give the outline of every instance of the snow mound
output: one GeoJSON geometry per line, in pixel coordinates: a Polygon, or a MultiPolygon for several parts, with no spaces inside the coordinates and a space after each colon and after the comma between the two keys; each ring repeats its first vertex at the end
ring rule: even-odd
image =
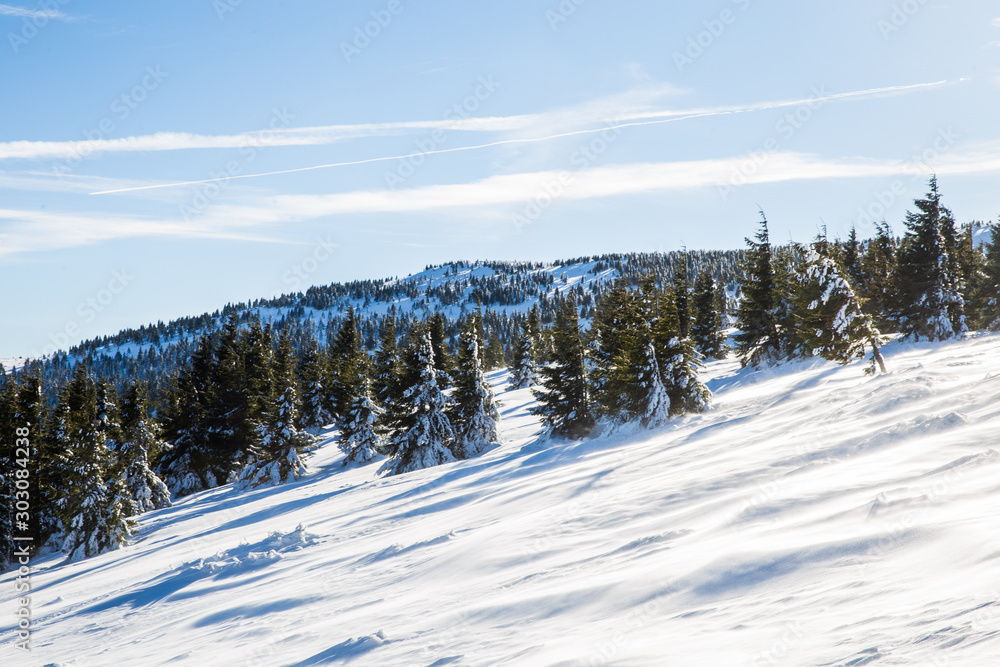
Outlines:
{"type": "Polygon", "coordinates": [[[190,569],[204,571],[209,574],[232,573],[258,568],[281,560],[284,553],[296,551],[316,543],[319,539],[306,531],[301,523],[295,530],[286,534],[279,531],[271,532],[264,540],[251,545],[245,544],[187,564],[190,569]]]}

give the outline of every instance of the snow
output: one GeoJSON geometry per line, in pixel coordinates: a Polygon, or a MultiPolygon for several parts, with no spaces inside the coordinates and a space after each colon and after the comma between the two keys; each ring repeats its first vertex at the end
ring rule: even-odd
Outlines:
{"type": "MultiPolygon", "coordinates": [[[[585,442],[552,441],[539,437],[529,389],[506,391],[506,372],[490,374],[501,405],[503,445],[478,458],[387,478],[376,477],[377,465],[344,467],[332,438],[312,455],[309,474],[292,484],[237,493],[229,486],[204,491],[143,516],[129,547],[68,565],[54,555],[39,557],[32,575],[33,651],[29,656],[13,651],[13,593],[6,594],[0,621],[0,664],[9,665],[526,665],[996,665],[1000,648],[1000,466],[1000,334],[944,343],[893,343],[884,348],[889,374],[865,377],[863,361],[843,367],[814,359],[759,371],[741,370],[734,360],[708,362],[705,377],[716,398],[711,412],[672,420],[659,431],[621,430],[585,442]]],[[[14,591],[14,572],[0,576],[0,591],[14,591]]]]}

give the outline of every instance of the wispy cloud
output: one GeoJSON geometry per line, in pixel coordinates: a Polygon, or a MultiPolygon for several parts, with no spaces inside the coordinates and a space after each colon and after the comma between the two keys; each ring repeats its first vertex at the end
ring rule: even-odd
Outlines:
{"type": "Polygon", "coordinates": [[[154,237],[185,238],[206,238],[276,243],[273,238],[251,233],[246,228],[238,229],[232,225],[218,224],[207,226],[173,220],[156,220],[137,217],[117,216],[100,213],[86,214],[47,211],[0,209],[0,256],[31,252],[41,252],[87,245],[123,238],[154,237]]]}
{"type": "MultiPolygon", "coordinates": [[[[325,145],[363,138],[439,130],[451,132],[486,133],[517,133],[510,143],[541,142],[571,135],[577,130],[597,125],[602,129],[613,124],[626,126],[630,123],[644,121],[648,124],[666,123],[702,117],[738,114],[800,105],[807,102],[864,99],[915,92],[945,85],[950,82],[940,81],[904,86],[896,86],[816,96],[807,98],[713,107],[674,109],[651,109],[649,100],[678,92],[670,87],[635,92],[594,101],[574,107],[533,114],[472,118],[450,117],[434,120],[269,129],[229,135],[206,135],[178,132],[167,132],[115,139],[68,141],[21,141],[0,143],[0,160],[68,158],[106,153],[172,151],[176,150],[325,145]]],[[[363,161],[311,166],[302,169],[326,168],[367,162],[398,159],[405,156],[385,156],[363,161]]],[[[476,150],[500,145],[504,142],[486,142],[479,145],[449,150],[476,150]]],[[[246,175],[242,178],[251,178],[258,175],[246,175]]]]}
{"type": "MultiPolygon", "coordinates": [[[[750,105],[681,110],[623,113],[612,119],[606,119],[600,128],[571,130],[548,135],[505,139],[475,145],[426,151],[401,155],[383,156],[344,162],[329,163],[262,173],[227,176],[224,180],[249,179],[277,175],[405,159],[423,156],[482,150],[495,147],[546,142],[562,138],[604,132],[608,130],[671,123],[711,116],[739,114],[755,111],[796,106],[806,103],[827,102],[841,100],[867,98],[895,94],[944,85],[949,82],[943,81],[905,86],[887,87],[835,94],[815,95],[811,98],[788,101],[768,102],[750,105]]],[[[101,191],[91,193],[101,195],[203,184],[222,179],[212,179],[177,182],[101,191]]],[[[512,129],[511,118],[523,119],[528,117],[511,117],[506,119],[490,119],[508,121],[508,129],[512,129]]],[[[544,120],[551,122],[551,117],[544,120]]]]}
{"type": "MultiPolygon", "coordinates": [[[[244,204],[220,202],[192,221],[119,217],[96,211],[86,214],[30,211],[0,210],[0,229],[6,237],[0,255],[75,246],[117,238],[154,236],[256,240],[271,240],[268,235],[285,225],[332,217],[363,214],[408,215],[431,212],[471,219],[508,219],[544,191],[546,184],[564,183],[561,199],[570,202],[724,186],[747,160],[743,155],[720,159],[615,165],[575,172],[545,171],[494,176],[469,183],[437,185],[398,190],[365,190],[333,194],[260,196],[244,204]]],[[[923,177],[920,168],[905,160],[883,160],[858,157],[833,159],[792,152],[771,153],[766,164],[746,180],[747,184],[783,183],[807,180],[909,177],[923,177]]],[[[956,148],[934,163],[934,171],[940,176],[1000,172],[1000,141],[967,149],[956,148]]]]}
{"type": "Polygon", "coordinates": [[[4,4],[0,4],[0,15],[6,16],[23,17],[31,19],[45,19],[69,21],[73,20],[73,18],[57,10],[40,8],[38,9],[32,9],[4,4]]]}

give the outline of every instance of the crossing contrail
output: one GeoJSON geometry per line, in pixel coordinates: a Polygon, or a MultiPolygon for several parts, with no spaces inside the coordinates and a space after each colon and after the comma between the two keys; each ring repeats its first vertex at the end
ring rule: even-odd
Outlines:
{"type": "Polygon", "coordinates": [[[946,85],[948,80],[910,85],[885,87],[818,96],[790,101],[760,103],[751,105],[713,108],[700,110],[646,112],[628,117],[631,122],[607,121],[604,127],[566,132],[538,137],[507,139],[469,146],[425,151],[303,167],[259,173],[218,177],[207,179],[159,184],[92,192],[91,195],[102,195],[195,185],[215,182],[255,178],[333,168],[367,164],[426,156],[481,150],[499,146],[536,143],[576,136],[594,134],[633,127],[657,125],[713,116],[729,115],[815,103],[912,91],[946,85]]]}

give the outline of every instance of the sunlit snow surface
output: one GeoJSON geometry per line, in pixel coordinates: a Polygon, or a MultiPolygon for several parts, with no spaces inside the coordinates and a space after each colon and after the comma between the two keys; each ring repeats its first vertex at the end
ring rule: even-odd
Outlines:
{"type": "Polygon", "coordinates": [[[7,665],[368,665],[831,665],[1000,666],[1000,336],[990,335],[948,344],[891,345],[885,350],[890,375],[866,378],[862,363],[842,368],[823,362],[800,363],[760,372],[741,371],[734,361],[710,363],[706,374],[716,397],[712,413],[678,420],[660,431],[609,434],[586,443],[540,441],[528,390],[502,393],[505,444],[477,459],[387,479],[376,477],[377,464],[344,469],[335,445],[323,446],[310,460],[311,474],[295,485],[237,494],[229,486],[182,499],[172,508],[147,514],[130,547],[69,566],[50,554],[35,561],[33,653],[23,655],[12,648],[13,574],[0,577],[4,603],[0,664],[7,665]]]}

